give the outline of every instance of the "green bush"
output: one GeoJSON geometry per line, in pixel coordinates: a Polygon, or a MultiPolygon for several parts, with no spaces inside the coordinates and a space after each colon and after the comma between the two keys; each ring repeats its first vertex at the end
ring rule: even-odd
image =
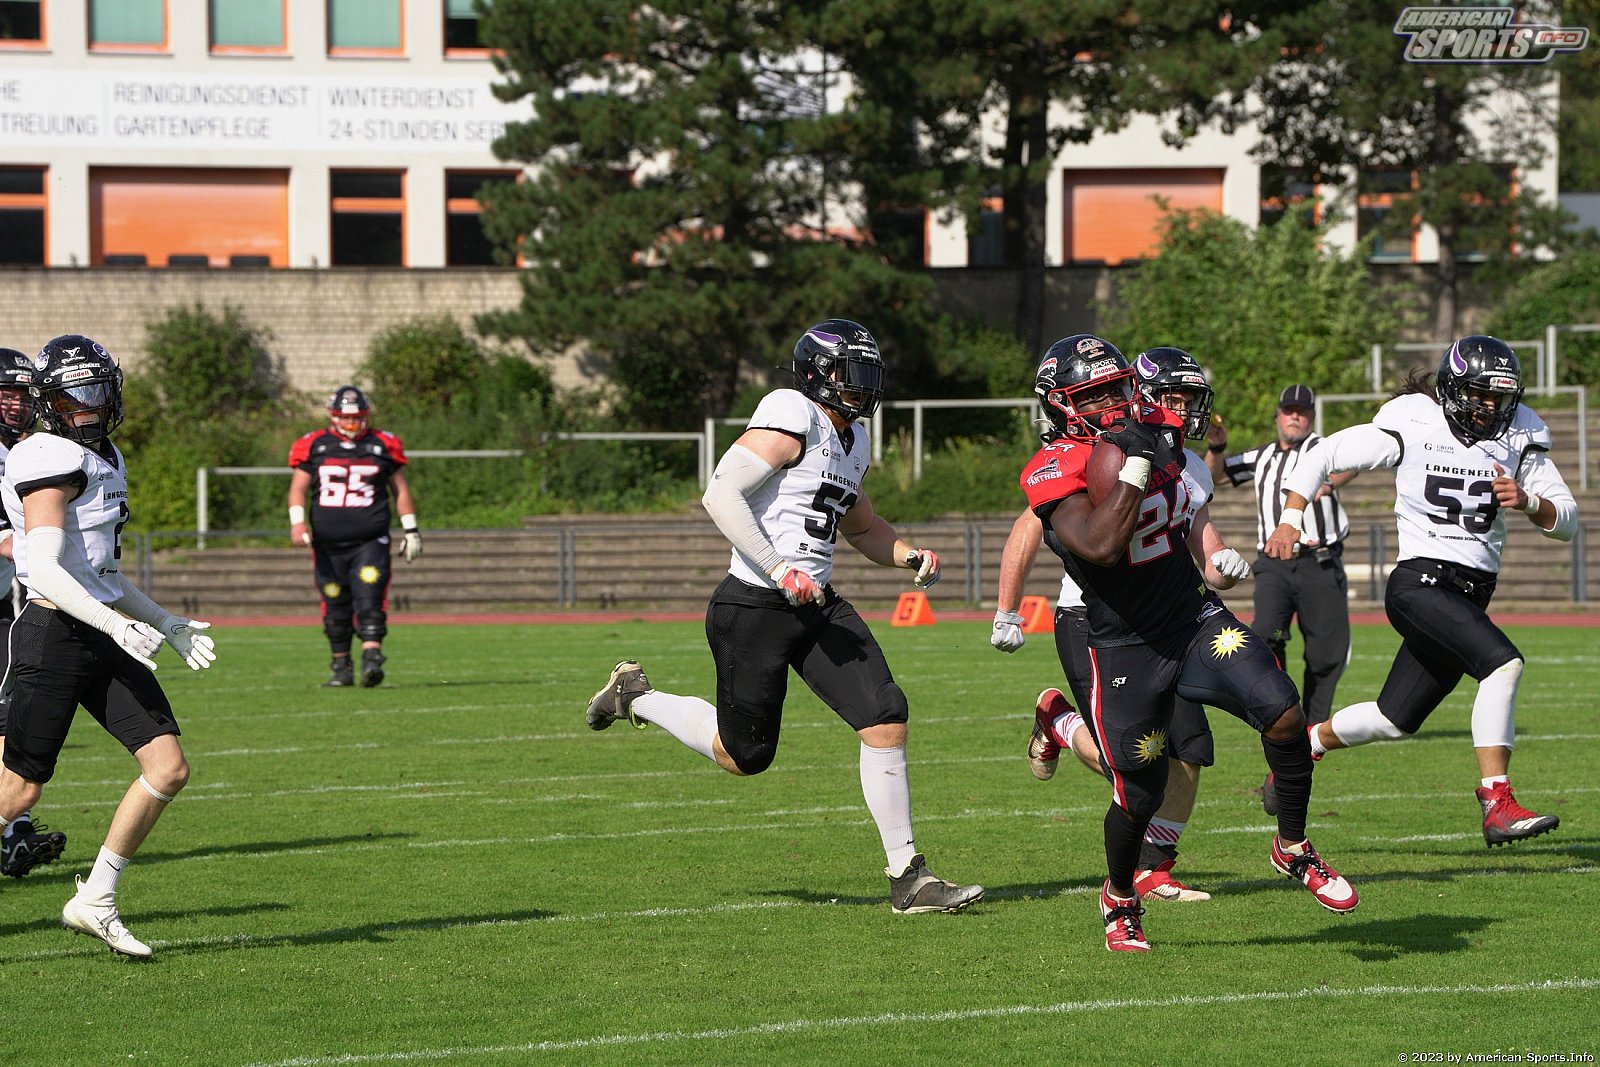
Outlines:
{"type": "MultiPolygon", "coordinates": [[[[1600,323],[1600,250],[1571,252],[1553,261],[1538,265],[1505,295],[1497,311],[1487,320],[1487,332],[1503,338],[1543,338],[1548,324],[1600,323]]],[[[1600,333],[1562,333],[1558,342],[1557,384],[1589,386],[1600,382],[1600,333]]],[[[1524,376],[1530,383],[1536,380],[1531,358],[1524,354],[1524,376]]]]}

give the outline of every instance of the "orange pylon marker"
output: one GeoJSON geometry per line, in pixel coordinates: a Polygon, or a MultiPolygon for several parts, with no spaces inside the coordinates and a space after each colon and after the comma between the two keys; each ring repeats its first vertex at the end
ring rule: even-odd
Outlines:
{"type": "Polygon", "coordinates": [[[1046,633],[1053,632],[1053,611],[1048,599],[1042,596],[1025,596],[1020,605],[1019,613],[1024,619],[1022,630],[1025,634],[1046,633]]]}
{"type": "Polygon", "coordinates": [[[936,620],[925,592],[914,591],[901,594],[898,600],[891,619],[891,626],[912,626],[933,625],[936,620]]]}

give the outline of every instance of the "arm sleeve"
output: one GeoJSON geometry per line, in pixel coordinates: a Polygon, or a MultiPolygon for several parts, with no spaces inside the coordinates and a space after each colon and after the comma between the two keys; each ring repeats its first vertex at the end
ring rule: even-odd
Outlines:
{"type": "Polygon", "coordinates": [[[1370,423],[1336,431],[1305,452],[1284,484],[1284,489],[1297,493],[1309,501],[1315,499],[1317,490],[1331,473],[1352,470],[1369,470],[1392,467],[1399,463],[1402,456],[1400,441],[1390,432],[1370,423]]]}
{"type": "Polygon", "coordinates": [[[165,633],[175,617],[122,577],[123,596],[114,605],[125,615],[146,623],[165,633]]]}
{"type": "Polygon", "coordinates": [[[1535,493],[1552,504],[1556,513],[1555,525],[1549,530],[1540,530],[1547,537],[1569,543],[1576,537],[1578,522],[1576,501],[1555,464],[1541,451],[1532,451],[1525,460],[1520,484],[1525,491],[1535,493]]]}
{"type": "Polygon", "coordinates": [[[60,527],[45,527],[32,529],[27,533],[28,564],[29,568],[28,585],[37,594],[55,604],[58,609],[106,633],[112,633],[120,616],[113,608],[94,599],[60,563],[66,535],[60,527]]]}
{"type": "Polygon", "coordinates": [[[741,445],[734,443],[722,457],[702,498],[702,503],[715,524],[735,549],[768,575],[785,561],[756,521],[748,497],[774,473],[774,469],[755,453],[741,445]]]}

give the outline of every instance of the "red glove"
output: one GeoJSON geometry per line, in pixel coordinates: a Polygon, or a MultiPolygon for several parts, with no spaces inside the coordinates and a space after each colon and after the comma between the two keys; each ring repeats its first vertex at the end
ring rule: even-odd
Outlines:
{"type": "Polygon", "coordinates": [[[817,585],[808,573],[785,563],[771,574],[779,588],[791,605],[799,606],[809,602],[820,602],[824,597],[823,588],[817,585]]]}

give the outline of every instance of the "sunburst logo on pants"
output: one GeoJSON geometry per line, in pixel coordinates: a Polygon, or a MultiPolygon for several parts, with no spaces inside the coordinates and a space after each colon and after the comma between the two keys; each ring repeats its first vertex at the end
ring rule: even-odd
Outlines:
{"type": "Polygon", "coordinates": [[[1210,646],[1210,650],[1213,656],[1222,659],[1228,658],[1238,651],[1245,647],[1248,641],[1247,631],[1233,627],[1224,627],[1214,637],[1210,646]]]}
{"type": "Polygon", "coordinates": [[[330,582],[325,584],[322,588],[323,597],[331,599],[337,598],[342,590],[339,584],[330,582]]]}
{"type": "Polygon", "coordinates": [[[358,575],[360,581],[365,584],[375,584],[380,580],[381,574],[380,570],[375,566],[369,565],[361,568],[358,575]]]}
{"type": "Polygon", "coordinates": [[[1161,757],[1165,749],[1166,737],[1164,731],[1157,729],[1138,739],[1133,745],[1134,755],[1137,761],[1142,764],[1151,764],[1161,757]]]}

